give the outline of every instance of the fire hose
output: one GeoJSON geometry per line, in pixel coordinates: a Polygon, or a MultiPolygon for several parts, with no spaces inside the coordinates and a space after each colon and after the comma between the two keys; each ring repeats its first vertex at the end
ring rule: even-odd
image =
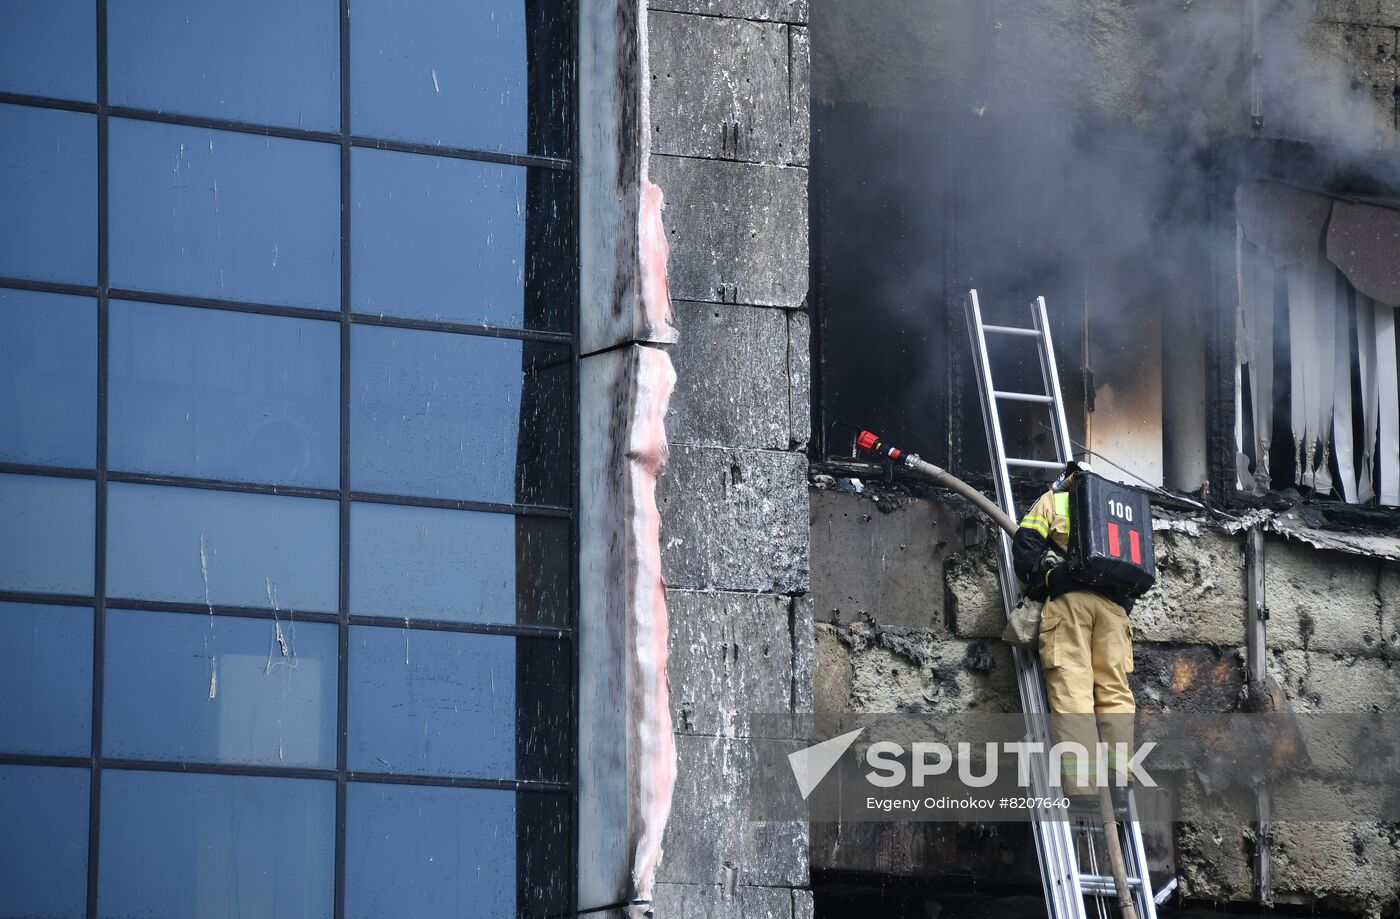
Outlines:
{"type": "MultiPolygon", "coordinates": [[[[856,436],[855,445],[860,450],[903,468],[965,498],[989,517],[1010,536],[1015,537],[1018,525],[1001,508],[980,491],[941,468],[921,459],[918,454],[905,451],[886,443],[876,433],[861,429],[856,436]]],[[[1106,783],[1099,788],[1100,814],[1106,848],[1120,907],[1125,919],[1137,919],[1137,911],[1128,882],[1123,852],[1113,805],[1109,789],[1106,783]]]]}

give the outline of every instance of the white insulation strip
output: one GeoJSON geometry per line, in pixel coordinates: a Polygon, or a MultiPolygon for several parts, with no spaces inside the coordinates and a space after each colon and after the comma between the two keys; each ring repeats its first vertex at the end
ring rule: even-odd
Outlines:
{"type": "Polygon", "coordinates": [[[1337,484],[1345,501],[1353,504],[1357,502],[1357,488],[1353,448],[1353,418],[1351,385],[1352,375],[1350,316],[1346,294],[1347,286],[1339,272],[1334,272],[1336,315],[1334,338],[1334,382],[1333,439],[1338,470],[1337,484]]]}
{"type": "Polygon", "coordinates": [[[1338,271],[1319,251],[1316,267],[1317,294],[1314,321],[1316,345],[1311,351],[1315,364],[1310,374],[1314,394],[1310,405],[1312,435],[1317,442],[1316,465],[1309,470],[1315,488],[1320,495],[1331,494],[1333,484],[1330,469],[1331,435],[1334,410],[1336,372],[1335,368],[1336,328],[1338,309],[1337,291],[1338,271]]]}
{"type": "MultiPolygon", "coordinates": [[[[1270,487],[1269,454],[1273,421],[1274,389],[1273,385],[1274,311],[1274,271],[1271,264],[1244,236],[1241,229],[1237,235],[1237,264],[1240,305],[1239,362],[1248,365],[1251,400],[1250,411],[1255,439],[1249,451],[1254,457],[1253,492],[1260,495],[1267,493],[1270,487]]],[[[1242,427],[1237,405],[1237,442],[1244,453],[1242,427]]]]}
{"type": "Polygon", "coordinates": [[[1311,478],[1309,474],[1312,433],[1310,412],[1312,385],[1308,377],[1308,369],[1315,366],[1313,354],[1316,344],[1314,333],[1315,293],[1315,273],[1310,265],[1294,264],[1286,268],[1288,296],[1290,357],[1290,402],[1291,422],[1295,451],[1295,482],[1300,485],[1311,486],[1311,478]]]}
{"type": "Polygon", "coordinates": [[[1378,385],[1380,493],[1380,504],[1390,506],[1400,505],[1400,395],[1397,391],[1397,364],[1394,310],[1385,304],[1374,303],[1375,328],[1376,372],[1378,385]]]}
{"type": "Polygon", "coordinates": [[[1358,473],[1357,502],[1368,503],[1375,497],[1374,484],[1374,461],[1379,419],[1377,365],[1375,326],[1375,304],[1370,298],[1358,291],[1356,296],[1357,353],[1363,418],[1360,463],[1358,473]]]}

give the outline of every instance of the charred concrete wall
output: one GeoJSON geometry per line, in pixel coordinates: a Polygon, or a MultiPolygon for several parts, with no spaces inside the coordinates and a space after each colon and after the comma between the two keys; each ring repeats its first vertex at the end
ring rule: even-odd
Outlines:
{"type": "Polygon", "coordinates": [[[748,819],[749,747],[747,714],[810,710],[811,663],[806,446],[809,426],[807,288],[808,57],[805,0],[651,0],[649,13],[650,177],[665,193],[670,285],[680,342],[670,350],[679,377],[667,420],[671,460],[659,491],[663,567],[670,609],[669,671],[679,778],[657,878],[655,914],[662,919],[802,919],[811,915],[806,826],[751,824],[748,819]]]}
{"type": "MultiPolygon", "coordinates": [[[[989,533],[962,507],[901,485],[883,486],[817,476],[811,496],[813,597],[816,626],[815,704],[818,711],[887,712],[1020,711],[1007,647],[997,639],[1004,622],[989,533]]],[[[1269,538],[1266,544],[1269,668],[1297,712],[1393,712],[1400,708],[1400,566],[1368,557],[1322,551],[1292,540],[1269,538]]],[[[1132,680],[1140,711],[1238,712],[1245,681],[1246,592],[1242,537],[1195,519],[1178,518],[1157,536],[1160,584],[1133,611],[1136,667],[1132,680]]],[[[841,875],[919,878],[924,884],[991,879],[1032,890],[1040,883],[1028,829],[1010,825],[976,827],[907,823],[813,828],[812,868],[841,875]]],[[[1272,845],[1275,902],[1324,907],[1340,915],[1389,916],[1400,910],[1400,839],[1393,823],[1278,823],[1272,845]]],[[[1146,827],[1158,883],[1175,873],[1186,897],[1199,901],[1248,901],[1253,895],[1252,855],[1255,844],[1247,812],[1234,816],[1203,810],[1187,782],[1178,823],[1146,827]]]]}

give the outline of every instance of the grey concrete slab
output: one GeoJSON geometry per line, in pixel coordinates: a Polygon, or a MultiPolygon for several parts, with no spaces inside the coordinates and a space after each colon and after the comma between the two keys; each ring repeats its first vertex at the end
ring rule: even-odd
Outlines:
{"type": "Polygon", "coordinates": [[[810,346],[810,322],[807,313],[798,311],[788,312],[788,362],[789,446],[793,449],[804,449],[810,440],[811,432],[810,346]]]}
{"type": "Polygon", "coordinates": [[[1299,542],[1268,538],[1265,548],[1265,592],[1270,616],[1267,625],[1267,642],[1270,649],[1365,652],[1380,649],[1385,631],[1380,591],[1381,563],[1371,559],[1318,550],[1299,542]]]}
{"type": "Polygon", "coordinates": [[[944,626],[944,560],[948,544],[961,530],[961,520],[943,505],[921,499],[909,499],[898,505],[888,497],[877,502],[864,495],[829,489],[814,489],[811,494],[812,520],[812,580],[817,619],[851,621],[867,617],[884,626],[941,630],[944,626]]]}
{"type": "Polygon", "coordinates": [[[744,739],[684,735],[677,738],[678,776],[672,810],[657,877],[660,884],[712,885],[722,890],[739,891],[752,888],[806,886],[808,875],[808,837],[805,823],[757,823],[749,820],[749,785],[752,767],[750,747],[744,739]]]}
{"type": "Polygon", "coordinates": [[[786,713],[792,708],[793,646],[791,635],[791,599],[782,596],[741,593],[701,593],[671,589],[668,593],[671,701],[672,715],[677,732],[729,736],[747,736],[752,714],[786,713]]]}
{"type": "Polygon", "coordinates": [[[798,133],[803,123],[795,114],[806,110],[809,102],[792,80],[791,68],[793,56],[788,25],[655,12],[649,16],[649,57],[652,123],[650,136],[653,153],[729,159],[765,163],[805,162],[805,140],[799,149],[798,133]]]}
{"type": "Polygon", "coordinates": [[[815,628],[813,616],[814,607],[810,594],[793,598],[791,606],[791,620],[793,652],[792,699],[792,712],[799,714],[814,712],[814,692],[816,648],[815,628]]]}
{"type": "Polygon", "coordinates": [[[650,0],[649,6],[651,10],[665,10],[716,16],[791,22],[807,22],[809,8],[809,0],[650,0]]]}
{"type": "Polygon", "coordinates": [[[810,38],[807,28],[792,25],[789,29],[790,116],[792,120],[792,162],[805,165],[810,159],[810,38]]]}
{"type": "Polygon", "coordinates": [[[798,593],[808,588],[808,554],[807,457],[794,453],[681,445],[672,448],[670,462],[657,493],[661,516],[662,566],[667,585],[682,588],[798,593]]]}
{"type": "Polygon", "coordinates": [[[808,227],[807,170],[799,167],[772,166],[660,155],[651,158],[650,175],[666,194],[665,222],[670,249],[670,289],[676,299],[797,307],[805,301],[808,285],[808,227]]]}
{"type": "Polygon", "coordinates": [[[1400,0],[1317,0],[1316,19],[1322,22],[1400,27],[1400,0]]]}
{"type": "Polygon", "coordinates": [[[790,442],[789,350],[787,320],[783,311],[770,308],[679,301],[674,304],[681,341],[669,350],[677,372],[677,383],[666,420],[668,439],[674,443],[787,449],[790,442]]]}
{"type": "Polygon", "coordinates": [[[1328,652],[1289,650],[1270,654],[1268,672],[1278,680],[1297,712],[1395,712],[1400,694],[1400,670],[1389,660],[1328,652]]]}

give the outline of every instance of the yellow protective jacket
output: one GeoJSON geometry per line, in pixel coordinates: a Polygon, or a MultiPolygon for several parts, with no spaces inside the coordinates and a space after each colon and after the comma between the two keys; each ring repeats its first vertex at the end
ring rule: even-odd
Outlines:
{"type": "Polygon", "coordinates": [[[1067,487],[1045,492],[1025,514],[1012,541],[1013,569],[1023,584],[1026,596],[1034,601],[1052,599],[1074,590],[1087,590],[1100,595],[1130,611],[1134,602],[1129,598],[1110,594],[1076,580],[1065,562],[1069,552],[1069,539],[1071,530],[1070,495],[1067,487]]]}

